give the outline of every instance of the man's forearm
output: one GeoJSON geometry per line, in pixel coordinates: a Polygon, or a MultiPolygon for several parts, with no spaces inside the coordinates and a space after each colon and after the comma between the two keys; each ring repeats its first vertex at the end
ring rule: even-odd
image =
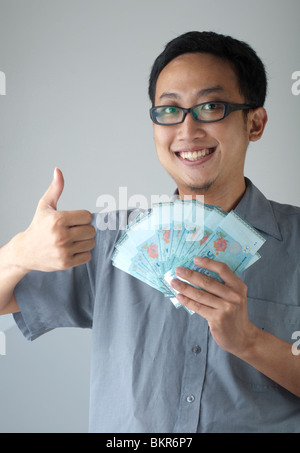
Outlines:
{"type": "Polygon", "coordinates": [[[240,355],[240,358],[248,363],[265,375],[300,398],[300,356],[297,356],[292,353],[292,346],[288,343],[266,332],[254,327],[253,331],[254,333],[252,342],[250,342],[250,346],[240,355]]]}
{"type": "Polygon", "coordinates": [[[22,247],[22,232],[14,237],[4,246],[0,250],[0,315],[13,312],[14,311],[18,311],[18,307],[13,294],[15,287],[19,282],[29,271],[23,268],[20,264],[18,258],[20,254],[20,247],[22,247]]]}

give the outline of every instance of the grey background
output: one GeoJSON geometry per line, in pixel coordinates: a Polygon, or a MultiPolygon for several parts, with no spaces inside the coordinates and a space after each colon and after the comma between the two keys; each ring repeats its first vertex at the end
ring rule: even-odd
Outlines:
{"type": "MultiPolygon", "coordinates": [[[[150,2],[138,0],[0,0],[0,70],[6,73],[6,96],[0,96],[0,154],[1,158],[0,195],[1,222],[0,241],[2,245],[30,223],[39,199],[51,182],[54,167],[61,167],[65,178],[65,189],[59,204],[60,209],[88,209],[95,213],[97,196],[107,193],[118,198],[119,186],[127,186],[128,195],[143,194],[150,200],[151,194],[170,194],[174,188],[173,182],[160,165],[156,156],[151,125],[148,115],[147,83],[151,65],[166,43],[177,35],[190,30],[211,30],[234,36],[250,43],[265,62],[269,76],[269,94],[266,105],[269,121],[263,139],[249,147],[245,173],[270,198],[281,202],[299,205],[299,124],[300,96],[292,96],[292,73],[300,69],[299,46],[300,0],[210,0],[154,0],[150,2]],[[121,119],[116,121],[116,110],[121,119]]],[[[88,428],[90,331],[68,329],[54,331],[32,343],[26,342],[15,326],[6,331],[7,356],[0,356],[0,432],[86,432],[88,428]]]]}

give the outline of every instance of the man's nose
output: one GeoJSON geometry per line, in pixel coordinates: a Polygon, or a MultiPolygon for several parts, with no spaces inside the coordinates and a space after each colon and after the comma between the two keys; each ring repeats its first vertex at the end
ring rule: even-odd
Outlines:
{"type": "Polygon", "coordinates": [[[185,117],[184,121],[177,126],[179,127],[178,138],[180,138],[186,140],[187,138],[191,140],[192,139],[199,137],[203,138],[206,134],[205,127],[205,123],[202,123],[194,120],[191,112],[188,112],[185,117]]]}

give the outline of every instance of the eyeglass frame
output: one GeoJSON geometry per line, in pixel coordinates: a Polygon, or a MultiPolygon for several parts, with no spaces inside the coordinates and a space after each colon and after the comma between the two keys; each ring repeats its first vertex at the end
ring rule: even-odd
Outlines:
{"type": "Polygon", "coordinates": [[[198,104],[190,108],[185,108],[174,105],[162,105],[153,107],[149,109],[151,119],[155,124],[163,126],[170,126],[180,124],[184,122],[187,113],[191,113],[192,118],[197,122],[202,123],[210,123],[217,122],[222,120],[234,111],[243,110],[247,110],[259,108],[259,106],[257,106],[246,104],[238,104],[230,103],[222,101],[210,101],[198,104]],[[215,104],[220,104],[224,105],[224,114],[222,118],[215,120],[210,120],[208,121],[204,120],[200,120],[194,117],[192,110],[199,106],[207,104],[215,104]],[[180,122],[172,123],[159,123],[155,117],[154,113],[156,109],[163,107],[170,107],[177,108],[183,112],[183,117],[180,122]]]}

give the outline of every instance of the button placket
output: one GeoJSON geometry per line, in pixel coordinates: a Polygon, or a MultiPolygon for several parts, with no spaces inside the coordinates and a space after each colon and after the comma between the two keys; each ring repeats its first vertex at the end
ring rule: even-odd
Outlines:
{"type": "Polygon", "coordinates": [[[174,428],[174,432],[197,432],[200,410],[200,405],[205,375],[207,350],[207,339],[208,327],[207,322],[202,318],[195,315],[190,317],[186,340],[186,351],[184,369],[181,390],[181,401],[178,412],[178,416],[176,424],[174,428]]]}

